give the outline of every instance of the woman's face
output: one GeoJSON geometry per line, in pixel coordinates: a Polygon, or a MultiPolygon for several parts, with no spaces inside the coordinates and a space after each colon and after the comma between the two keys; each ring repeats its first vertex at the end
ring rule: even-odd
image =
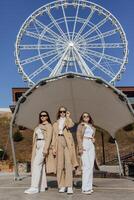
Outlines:
{"type": "Polygon", "coordinates": [[[48,116],[47,113],[43,112],[40,114],[40,118],[42,122],[42,123],[48,120],[48,116]]]}
{"type": "Polygon", "coordinates": [[[88,113],[84,113],[83,116],[83,122],[88,123],[90,118],[90,117],[88,113]]]}
{"type": "Polygon", "coordinates": [[[66,109],[63,107],[61,107],[59,111],[60,115],[60,117],[65,117],[66,115],[66,109]]]}

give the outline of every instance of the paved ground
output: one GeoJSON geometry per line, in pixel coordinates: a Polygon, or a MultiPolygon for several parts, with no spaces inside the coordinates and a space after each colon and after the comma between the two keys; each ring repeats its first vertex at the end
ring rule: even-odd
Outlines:
{"type": "Polygon", "coordinates": [[[26,177],[24,178],[20,181],[14,181],[13,176],[8,174],[4,175],[0,174],[0,200],[59,200],[63,199],[68,200],[78,200],[84,200],[88,199],[93,200],[122,200],[120,199],[126,200],[130,200],[134,199],[134,181],[133,179],[127,180],[129,179],[119,179],[99,178],[94,178],[94,193],[91,195],[85,195],[81,193],[81,188],[80,190],[81,183],[80,179],[75,179],[74,182],[76,186],[74,188],[74,194],[72,195],[63,194],[59,194],[57,190],[57,186],[55,177],[48,177],[48,183],[49,187],[48,191],[32,195],[30,195],[24,194],[24,190],[29,187],[30,183],[30,177],[26,177]]]}

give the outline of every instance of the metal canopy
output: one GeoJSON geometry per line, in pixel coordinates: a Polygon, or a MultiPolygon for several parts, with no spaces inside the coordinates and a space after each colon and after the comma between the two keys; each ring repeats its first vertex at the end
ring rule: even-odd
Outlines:
{"type": "Polygon", "coordinates": [[[71,111],[72,117],[75,122],[78,122],[79,118],[83,111],[86,111],[90,113],[96,125],[104,129],[109,132],[113,139],[117,130],[129,124],[134,122],[134,115],[133,110],[126,97],[123,93],[99,78],[95,78],[76,74],[66,74],[56,77],[42,80],[24,94],[20,99],[16,108],[13,118],[14,123],[18,125],[24,126],[31,129],[34,129],[38,123],[38,115],[41,110],[47,110],[49,113],[53,123],[56,119],[56,115],[58,108],[62,105],[66,107],[71,111]]]}
{"type": "MultiPolygon", "coordinates": [[[[73,121],[78,122],[81,114],[85,111],[89,112],[93,118],[96,125],[108,131],[114,139],[116,131],[126,125],[134,122],[134,113],[132,108],[126,97],[123,93],[107,83],[103,80],[96,77],[92,77],[84,76],[77,74],[65,74],[54,78],[46,79],[42,80],[33,87],[26,92],[19,100],[15,108],[10,125],[10,138],[12,150],[14,164],[15,170],[15,180],[20,180],[18,172],[18,167],[16,159],[15,150],[13,139],[13,125],[15,124],[23,126],[32,129],[34,129],[38,123],[38,116],[40,111],[44,110],[48,111],[53,122],[56,120],[56,115],[58,108],[62,105],[66,107],[71,111],[72,115],[73,121]]],[[[123,176],[123,173],[120,156],[118,144],[115,139],[115,142],[119,164],[119,174],[123,176]]]]}

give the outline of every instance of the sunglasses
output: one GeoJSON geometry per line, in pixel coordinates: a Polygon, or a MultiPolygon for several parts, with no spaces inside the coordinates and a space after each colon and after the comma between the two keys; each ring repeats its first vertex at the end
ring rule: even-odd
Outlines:
{"type": "Polygon", "coordinates": [[[40,117],[47,117],[47,115],[46,114],[42,115],[44,114],[40,115],[40,117]]]}
{"type": "Polygon", "coordinates": [[[84,115],[83,118],[89,118],[89,116],[88,115],[84,115]]]}
{"type": "Polygon", "coordinates": [[[66,113],[65,109],[64,111],[58,111],[61,113],[66,113]]]}

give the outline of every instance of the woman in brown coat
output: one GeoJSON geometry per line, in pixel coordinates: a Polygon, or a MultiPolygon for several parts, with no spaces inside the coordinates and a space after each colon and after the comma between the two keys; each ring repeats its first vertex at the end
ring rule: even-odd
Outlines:
{"type": "Polygon", "coordinates": [[[66,191],[67,188],[67,194],[72,194],[73,192],[72,186],[73,182],[73,171],[78,165],[76,157],[75,148],[75,147],[72,135],[69,129],[75,125],[70,117],[70,112],[64,107],[60,107],[58,111],[57,117],[57,121],[53,124],[53,138],[52,142],[53,154],[56,158],[56,166],[57,180],[58,184],[59,192],[62,193],[66,191]]]}
{"type": "Polygon", "coordinates": [[[42,193],[47,188],[47,184],[46,175],[45,164],[44,159],[45,161],[48,155],[49,149],[49,148],[52,138],[52,127],[49,115],[47,111],[42,111],[39,115],[39,125],[35,128],[33,136],[33,147],[32,151],[31,168],[32,175],[31,180],[31,187],[24,192],[24,193],[31,194],[37,193],[41,191],[42,193]]]}

